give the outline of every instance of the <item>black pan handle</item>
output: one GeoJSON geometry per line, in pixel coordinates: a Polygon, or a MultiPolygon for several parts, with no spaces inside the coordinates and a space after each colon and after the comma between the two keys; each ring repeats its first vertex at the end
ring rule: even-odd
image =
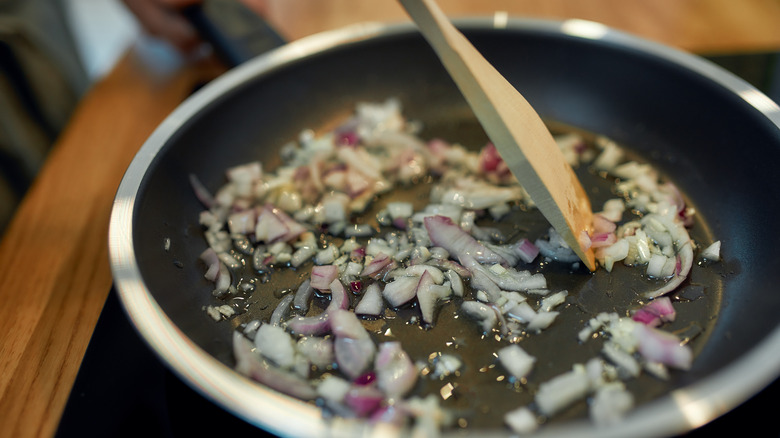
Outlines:
{"type": "Polygon", "coordinates": [[[219,58],[230,68],[234,67],[256,56],[286,43],[279,33],[264,19],[238,1],[206,1],[201,4],[194,4],[183,9],[181,13],[195,28],[201,37],[210,44],[219,58]]]}

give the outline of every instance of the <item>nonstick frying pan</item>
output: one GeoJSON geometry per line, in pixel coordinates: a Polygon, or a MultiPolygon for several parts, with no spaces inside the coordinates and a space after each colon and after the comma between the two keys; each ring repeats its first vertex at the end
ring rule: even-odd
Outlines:
{"type": "MultiPolygon", "coordinates": [[[[774,174],[780,158],[780,110],[774,102],[740,79],[699,58],[583,21],[510,20],[506,26],[495,27],[490,19],[457,21],[458,27],[554,128],[562,126],[609,137],[656,166],[679,187],[700,217],[692,237],[698,242],[723,241],[723,261],[709,266],[695,266],[691,279],[684,284],[678,329],[700,328],[692,343],[696,356],[692,370],[673,374],[667,383],[649,379],[636,385],[639,405],[624,421],[610,428],[596,428],[581,418],[583,407],[545,426],[540,433],[573,436],[668,435],[688,431],[719,416],[744,401],[778,376],[780,369],[780,295],[775,292],[780,273],[773,225],[779,213],[780,185],[774,174]]],[[[223,184],[225,168],[259,158],[267,169],[279,164],[279,147],[296,138],[302,129],[331,126],[351,112],[357,102],[400,98],[406,117],[423,122],[423,137],[437,136],[481,147],[485,138],[469,109],[424,39],[411,24],[365,24],[306,38],[244,63],[195,93],[166,119],[143,146],[126,173],[116,197],[110,225],[110,256],[116,286],[133,324],[158,355],[190,385],[241,418],[279,435],[314,436],[330,434],[332,425],[317,408],[252,383],[232,371],[231,335],[237,322],[214,323],[202,309],[216,303],[197,258],[206,246],[197,219],[202,208],[189,185],[188,174],[196,174],[212,191],[223,184]]],[[[612,273],[551,275],[571,292],[570,303],[581,315],[558,321],[580,329],[592,309],[607,307],[624,313],[636,292],[631,282],[637,273],[618,268],[612,273]]],[[[273,293],[294,287],[301,278],[279,275],[263,286],[273,293]]],[[[480,424],[468,430],[480,436],[507,434],[498,421],[493,428],[480,424]]],[[[609,193],[591,191],[595,206],[609,193]]],[[[578,358],[567,350],[559,355],[578,358]]],[[[514,403],[506,397],[497,404],[514,403]]]]}

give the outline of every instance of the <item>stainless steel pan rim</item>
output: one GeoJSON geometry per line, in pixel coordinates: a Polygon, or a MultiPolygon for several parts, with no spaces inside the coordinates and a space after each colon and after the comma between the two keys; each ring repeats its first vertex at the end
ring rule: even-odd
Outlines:
{"type": "MultiPolygon", "coordinates": [[[[250,382],[202,350],[177,328],[156,302],[141,276],[133,245],[134,204],[147,169],[166,143],[188,119],[231,89],[262,76],[280,66],[337,46],[388,34],[415,32],[410,23],[392,24],[366,23],[301,39],[237,67],[211,83],[184,102],[159,126],[142,147],[128,169],[117,192],[112,211],[109,234],[110,262],[115,284],[126,311],[137,329],[161,359],[191,386],[208,398],[249,422],[277,434],[288,436],[326,436],[334,433],[333,427],[347,427],[351,433],[366,435],[382,434],[389,431],[340,422],[329,422],[321,418],[319,409],[250,382]]],[[[780,375],[780,327],[776,327],[755,348],[726,367],[701,380],[636,409],[621,424],[608,428],[597,428],[585,421],[541,429],[540,435],[589,437],[634,436],[645,434],[656,436],[674,434],[690,430],[706,423],[742,403],[780,375]]],[[[742,80],[698,57],[613,30],[596,23],[578,20],[556,21],[505,18],[497,13],[496,17],[460,20],[458,26],[493,27],[559,33],[585,39],[594,39],[636,50],[672,62],[713,82],[745,100],[780,130],[780,108],[766,96],[742,80]]],[[[506,431],[497,430],[492,434],[505,435],[506,431]]],[[[479,436],[490,436],[484,430],[479,436]]]]}

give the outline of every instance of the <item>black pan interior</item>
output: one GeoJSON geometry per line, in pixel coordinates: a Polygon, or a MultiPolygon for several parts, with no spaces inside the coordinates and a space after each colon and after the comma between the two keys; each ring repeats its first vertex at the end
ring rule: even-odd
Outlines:
{"type": "MultiPolygon", "coordinates": [[[[780,157],[780,135],[776,127],[747,103],[719,85],[672,62],[614,44],[537,31],[464,28],[464,34],[517,87],[544,118],[610,137],[658,167],[680,188],[703,219],[695,237],[700,241],[722,240],[724,260],[706,270],[697,268],[687,287],[705,286],[708,301],[697,311],[711,313],[693,370],[676,376],[672,386],[682,386],[713,373],[752,348],[777,325],[780,300],[774,286],[780,279],[775,237],[769,233],[779,210],[780,185],[773,174],[780,157]]],[[[278,163],[277,150],[304,129],[326,126],[350,113],[357,102],[400,98],[407,117],[422,121],[432,135],[452,136],[456,142],[481,141],[484,136],[475,126],[472,113],[424,40],[415,33],[400,33],[345,45],[281,66],[237,87],[205,107],[168,140],[148,170],[137,199],[134,223],[134,245],[143,279],[163,310],[182,331],[204,350],[231,366],[230,323],[213,324],[202,307],[214,303],[197,257],[206,246],[197,219],[201,206],[192,194],[187,175],[194,172],[212,191],[224,183],[224,168],[259,158],[268,169],[278,163]],[[162,249],[166,238],[171,240],[170,251],[162,249]]],[[[579,290],[586,295],[588,282],[582,279],[579,290]]]]}

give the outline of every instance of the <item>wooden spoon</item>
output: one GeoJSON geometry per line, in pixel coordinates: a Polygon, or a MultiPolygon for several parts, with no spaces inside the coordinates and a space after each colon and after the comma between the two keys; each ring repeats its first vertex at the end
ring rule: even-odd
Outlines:
{"type": "Polygon", "coordinates": [[[589,199],[571,167],[567,162],[548,129],[540,117],[525,99],[476,49],[452,24],[433,0],[399,0],[435,51],[464,96],[504,161],[548,221],[591,271],[595,270],[594,252],[581,243],[592,226],[592,212],[589,199]]]}

